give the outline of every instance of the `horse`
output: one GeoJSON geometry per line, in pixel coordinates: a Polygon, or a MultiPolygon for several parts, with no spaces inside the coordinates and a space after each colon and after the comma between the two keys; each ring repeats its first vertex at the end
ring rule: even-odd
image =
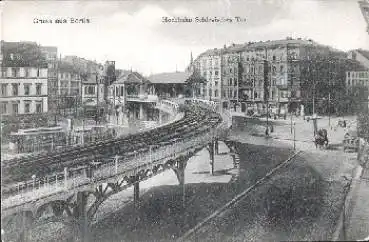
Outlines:
{"type": "Polygon", "coordinates": [[[327,148],[329,143],[327,135],[327,130],[325,129],[320,129],[315,136],[315,141],[314,141],[316,148],[321,147],[319,148],[323,147],[327,148]]]}

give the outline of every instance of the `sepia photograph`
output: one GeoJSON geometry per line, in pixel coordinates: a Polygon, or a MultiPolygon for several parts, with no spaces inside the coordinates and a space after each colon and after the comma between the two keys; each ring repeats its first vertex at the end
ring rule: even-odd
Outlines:
{"type": "Polygon", "coordinates": [[[34,1],[5,0],[0,2],[0,38],[1,212],[1,242],[143,242],[166,241],[170,242],[301,241],[369,241],[369,0],[104,0],[34,1]]]}

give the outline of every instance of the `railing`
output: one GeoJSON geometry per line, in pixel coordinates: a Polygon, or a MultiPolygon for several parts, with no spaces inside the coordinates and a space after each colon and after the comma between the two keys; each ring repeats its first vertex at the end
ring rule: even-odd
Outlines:
{"type": "Polygon", "coordinates": [[[71,169],[65,168],[64,172],[38,178],[34,177],[32,180],[15,184],[12,189],[12,195],[7,198],[3,198],[2,206],[5,207],[25,203],[41,196],[50,196],[50,195],[68,191],[71,189],[90,184],[96,181],[102,181],[120,175],[135,175],[140,169],[145,168],[145,170],[152,170],[155,165],[162,164],[167,160],[171,159],[192,149],[203,147],[213,139],[214,132],[208,132],[205,129],[200,135],[191,139],[158,147],[150,147],[149,151],[146,151],[142,153],[134,152],[130,155],[124,158],[118,157],[106,159],[104,164],[100,163],[96,163],[97,169],[93,170],[93,174],[90,173],[87,166],[83,166],[71,169]]]}
{"type": "MultiPolygon", "coordinates": [[[[141,169],[150,170],[156,165],[161,164],[165,164],[166,160],[171,159],[190,150],[203,147],[213,140],[217,136],[227,135],[229,128],[229,123],[227,120],[227,111],[222,114],[223,120],[222,124],[214,128],[205,127],[199,130],[200,131],[197,135],[187,140],[183,140],[175,143],[171,143],[161,146],[152,146],[143,150],[140,150],[126,154],[124,158],[120,157],[116,157],[105,159],[100,159],[91,165],[72,168],[64,168],[64,172],[60,172],[49,176],[41,177],[32,177],[32,180],[24,181],[6,188],[3,191],[3,200],[2,207],[16,206],[16,204],[21,204],[28,201],[32,201],[36,198],[48,196],[62,192],[67,192],[72,188],[76,188],[93,183],[105,181],[116,176],[127,176],[137,174],[141,169]]],[[[174,108],[178,108],[178,104],[170,101],[163,102],[170,105],[174,108]]]]}
{"type": "Polygon", "coordinates": [[[176,114],[178,111],[179,105],[175,102],[168,100],[161,100],[156,103],[157,106],[160,106],[165,109],[169,111],[174,114],[176,114]]]}

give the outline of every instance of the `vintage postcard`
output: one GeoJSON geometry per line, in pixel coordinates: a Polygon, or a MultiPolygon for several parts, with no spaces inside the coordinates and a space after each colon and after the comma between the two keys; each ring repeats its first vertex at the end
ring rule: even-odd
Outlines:
{"type": "Polygon", "coordinates": [[[0,63],[1,185],[1,242],[62,241],[106,242],[138,241],[363,241],[369,238],[369,0],[227,0],[21,1],[0,1],[1,44],[0,63]]]}

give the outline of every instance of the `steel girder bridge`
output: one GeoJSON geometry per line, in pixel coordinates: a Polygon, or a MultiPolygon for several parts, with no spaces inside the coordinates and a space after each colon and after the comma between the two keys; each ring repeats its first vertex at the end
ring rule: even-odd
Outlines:
{"type": "Polygon", "coordinates": [[[206,146],[209,153],[212,174],[214,170],[214,153],[218,152],[218,140],[225,140],[228,133],[229,121],[205,105],[199,105],[198,100],[195,105],[186,106],[183,119],[150,131],[129,136],[124,138],[104,141],[51,155],[15,160],[2,164],[2,170],[4,175],[2,179],[2,227],[6,234],[15,235],[22,241],[26,241],[28,229],[52,222],[59,222],[72,227],[77,238],[87,242],[91,222],[100,205],[112,195],[133,186],[135,206],[139,206],[139,186],[140,182],[159,174],[168,169],[173,169],[184,192],[185,177],[184,172],[189,158],[206,146]]]}

